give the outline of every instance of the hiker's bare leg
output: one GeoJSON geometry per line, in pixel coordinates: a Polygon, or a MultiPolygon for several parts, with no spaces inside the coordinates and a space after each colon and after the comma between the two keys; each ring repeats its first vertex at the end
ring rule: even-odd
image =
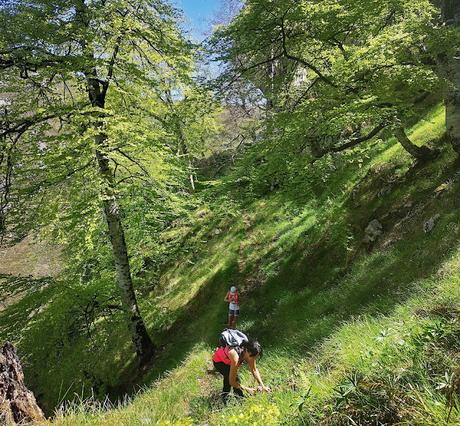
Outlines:
{"type": "Polygon", "coordinates": [[[232,329],[236,329],[237,321],[238,317],[237,315],[233,315],[232,318],[232,322],[231,327],[232,329]]]}
{"type": "Polygon", "coordinates": [[[233,320],[234,316],[231,314],[229,314],[228,317],[228,327],[229,329],[232,328],[233,320]]]}

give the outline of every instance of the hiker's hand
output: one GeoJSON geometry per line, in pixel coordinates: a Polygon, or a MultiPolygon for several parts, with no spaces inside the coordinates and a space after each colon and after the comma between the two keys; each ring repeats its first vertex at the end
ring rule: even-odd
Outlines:
{"type": "Polygon", "coordinates": [[[271,391],[270,387],[265,386],[263,385],[259,385],[257,389],[260,392],[271,392],[271,391]]]}
{"type": "Polygon", "coordinates": [[[248,387],[245,387],[245,389],[243,389],[251,395],[255,395],[254,394],[256,391],[256,389],[248,387]]]}

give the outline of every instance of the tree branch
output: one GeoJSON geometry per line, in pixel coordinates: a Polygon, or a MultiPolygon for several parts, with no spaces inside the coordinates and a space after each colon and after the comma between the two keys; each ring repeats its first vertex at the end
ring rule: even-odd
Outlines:
{"type": "Polygon", "coordinates": [[[290,109],[292,111],[294,111],[297,107],[307,95],[310,91],[320,80],[320,78],[318,77],[311,82],[307,88],[302,94],[294,103],[290,109]]]}
{"type": "Polygon", "coordinates": [[[347,143],[346,143],[342,145],[333,147],[328,150],[325,154],[329,152],[340,152],[345,150],[356,146],[366,141],[371,139],[380,133],[387,125],[386,123],[382,123],[377,126],[370,132],[366,135],[353,139],[347,143]]]}
{"type": "Polygon", "coordinates": [[[288,59],[295,61],[301,64],[308,69],[312,71],[323,81],[329,85],[333,87],[337,87],[337,85],[329,78],[322,74],[320,70],[315,66],[311,64],[303,59],[296,56],[290,54],[287,49],[286,42],[286,33],[284,23],[284,16],[281,21],[281,25],[282,45],[284,56],[288,59]]]}
{"type": "MultiPolygon", "coordinates": [[[[61,118],[65,116],[69,117],[70,116],[77,113],[77,111],[64,110],[59,111],[43,115],[38,114],[32,117],[24,119],[18,122],[14,126],[9,125],[0,130],[0,134],[0,138],[16,133],[21,135],[26,131],[35,125],[37,125],[46,121],[57,118],[61,118]]],[[[0,129],[4,126],[5,122],[0,122],[0,129]]],[[[86,103],[81,105],[82,107],[86,105],[86,103]]]]}
{"type": "Polygon", "coordinates": [[[137,160],[133,158],[127,154],[119,148],[116,148],[115,151],[120,153],[123,156],[139,167],[145,175],[150,177],[150,174],[146,168],[137,160]]]}
{"type": "Polygon", "coordinates": [[[122,36],[121,35],[117,38],[116,42],[110,61],[107,68],[107,74],[106,81],[102,82],[102,91],[101,95],[104,99],[105,98],[110,82],[112,78],[115,64],[120,48],[121,40],[122,40],[122,36]]]}

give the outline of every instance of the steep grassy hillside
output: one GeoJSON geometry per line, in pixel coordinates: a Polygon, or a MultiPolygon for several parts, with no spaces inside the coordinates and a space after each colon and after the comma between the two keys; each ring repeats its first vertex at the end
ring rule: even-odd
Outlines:
{"type": "MultiPolygon", "coordinates": [[[[162,236],[172,255],[153,291],[143,293],[142,310],[162,349],[153,369],[142,377],[143,391],[131,401],[116,407],[88,400],[67,406],[55,419],[56,424],[163,424],[280,424],[442,424],[458,424],[457,397],[460,324],[460,234],[459,163],[443,139],[443,108],[437,106],[409,133],[416,144],[429,144],[441,150],[440,156],[428,164],[415,164],[394,140],[372,143],[355,160],[347,154],[321,160],[313,167],[305,162],[296,179],[280,185],[277,190],[250,197],[244,195],[253,190],[252,183],[233,172],[218,186],[210,191],[204,204],[188,222],[176,223],[162,236]],[[224,408],[219,401],[220,378],[208,371],[211,351],[226,320],[225,292],[232,283],[242,288],[240,328],[260,339],[266,352],[259,364],[264,379],[274,389],[271,394],[258,395],[224,408]],[[364,243],[364,229],[375,218],[382,224],[383,232],[375,243],[364,243]]],[[[32,384],[40,389],[49,407],[72,396],[72,384],[72,367],[86,365],[94,348],[90,374],[97,375],[100,393],[125,381],[123,390],[136,389],[140,378],[126,379],[132,370],[123,325],[111,316],[104,319],[109,325],[89,339],[81,335],[55,362],[53,373],[51,358],[38,359],[36,341],[30,338],[35,333],[43,340],[42,349],[51,341],[42,329],[18,313],[13,328],[12,313],[21,311],[29,299],[22,297],[0,314],[0,336],[14,340],[33,367],[46,360],[51,369],[33,374],[32,384]]],[[[62,290],[57,284],[52,301],[35,318],[56,320],[48,329],[59,330],[66,317],[51,314],[62,290]]],[[[51,285],[30,296],[34,304],[43,304],[51,285]]],[[[89,394],[81,390],[82,400],[89,394]]]]}

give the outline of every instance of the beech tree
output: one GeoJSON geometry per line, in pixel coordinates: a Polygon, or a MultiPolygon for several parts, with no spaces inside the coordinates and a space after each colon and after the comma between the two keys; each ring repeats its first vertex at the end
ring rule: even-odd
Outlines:
{"type": "Polygon", "coordinates": [[[251,81],[257,88],[270,87],[266,92],[267,103],[275,102],[277,106],[276,122],[272,127],[279,130],[283,129],[302,144],[308,145],[313,156],[318,157],[330,152],[337,152],[352,148],[376,136],[384,129],[396,132],[404,148],[417,159],[426,160],[436,154],[428,148],[418,149],[406,138],[401,138],[402,132],[410,119],[418,114],[418,107],[428,94],[440,90],[444,82],[437,69],[436,57],[445,47],[442,29],[434,25],[438,11],[428,0],[406,1],[386,1],[324,0],[315,3],[286,0],[274,2],[248,0],[241,13],[228,25],[217,30],[212,46],[227,66],[222,79],[228,85],[242,78],[251,81]],[[266,73],[268,67],[281,72],[266,73]]]}
{"type": "MultiPolygon", "coordinates": [[[[132,271],[125,233],[123,204],[133,182],[144,187],[144,191],[161,193],[160,178],[153,177],[152,164],[160,164],[177,146],[177,124],[173,113],[174,103],[181,103],[185,86],[191,83],[192,58],[190,48],[176,27],[176,11],[160,0],[35,0],[26,2],[11,2],[0,9],[0,69],[2,76],[3,109],[0,123],[1,163],[6,180],[1,189],[0,217],[3,221],[11,185],[16,183],[27,190],[27,198],[38,194],[34,205],[48,211],[48,219],[60,233],[64,221],[73,223],[67,232],[81,232],[83,241],[89,241],[94,222],[84,218],[96,214],[100,205],[110,243],[123,310],[127,314],[132,340],[141,363],[149,362],[156,348],[149,335],[139,310],[132,279],[132,271]],[[65,213],[70,205],[78,206],[79,214],[65,213]],[[57,186],[59,190],[50,198],[48,188],[57,186]]],[[[79,239],[74,237],[70,247],[79,239]]]]}

